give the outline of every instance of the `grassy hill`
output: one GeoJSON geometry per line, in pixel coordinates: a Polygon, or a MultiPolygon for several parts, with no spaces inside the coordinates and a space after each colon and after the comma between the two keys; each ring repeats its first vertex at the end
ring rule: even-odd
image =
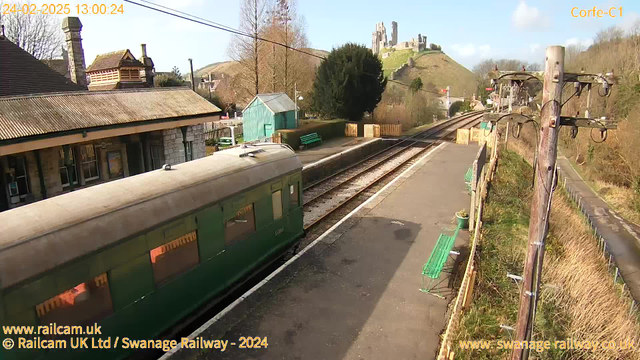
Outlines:
{"type": "Polygon", "coordinates": [[[421,77],[425,89],[429,88],[429,83],[433,84],[437,90],[443,89],[447,86],[451,86],[451,96],[463,96],[470,97],[476,91],[476,79],[474,74],[469,70],[452,59],[444,53],[440,51],[433,51],[429,50],[415,53],[413,50],[402,50],[391,53],[389,57],[382,60],[385,75],[390,75],[392,71],[407,62],[408,58],[412,56],[415,61],[415,67],[404,70],[396,80],[408,85],[415,77],[421,77]]]}
{"type": "MultiPolygon", "coordinates": [[[[201,68],[194,71],[196,76],[201,76],[210,72],[217,74],[224,74],[232,76],[236,75],[240,70],[240,65],[235,61],[226,61],[224,62],[218,62],[207,65],[201,68]]],[[[300,49],[314,55],[326,57],[329,53],[329,52],[322,50],[310,48],[300,49]]],[[[316,57],[308,56],[309,61],[316,66],[318,66],[322,60],[316,57]]]]}

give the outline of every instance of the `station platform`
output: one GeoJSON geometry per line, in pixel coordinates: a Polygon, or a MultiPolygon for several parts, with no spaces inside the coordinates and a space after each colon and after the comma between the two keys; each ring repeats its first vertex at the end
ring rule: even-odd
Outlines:
{"type": "Polygon", "coordinates": [[[315,145],[308,149],[300,150],[295,150],[296,153],[301,161],[303,166],[316,162],[322,159],[338,153],[343,152],[352,148],[366,143],[372,141],[377,141],[373,138],[355,137],[341,137],[323,140],[321,145],[315,145]]]}
{"type": "MultiPolygon", "coordinates": [[[[455,294],[452,284],[456,279],[443,271],[437,289],[445,300],[420,291],[422,270],[443,228],[455,228],[454,213],[462,208],[469,210],[470,198],[463,178],[478,150],[478,146],[443,143],[431,151],[419,161],[362,205],[237,301],[193,333],[190,338],[209,340],[230,340],[226,350],[181,349],[167,354],[163,358],[180,359],[432,359],[436,357],[440,334],[445,327],[448,304],[455,294]],[[241,336],[267,338],[267,349],[239,349],[241,336]]],[[[460,229],[455,247],[461,253],[455,263],[462,261],[468,252],[469,232],[460,229]]],[[[450,259],[447,265],[455,264],[450,259]]]]}

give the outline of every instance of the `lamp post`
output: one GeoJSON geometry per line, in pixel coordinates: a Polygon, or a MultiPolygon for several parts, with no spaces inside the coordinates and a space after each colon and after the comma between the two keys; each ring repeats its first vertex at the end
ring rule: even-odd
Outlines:
{"type": "Polygon", "coordinates": [[[297,102],[298,100],[302,100],[305,99],[301,96],[299,96],[300,91],[299,93],[297,90],[297,83],[294,83],[294,93],[295,113],[295,124],[297,129],[299,127],[298,120],[298,109],[297,102]]]}

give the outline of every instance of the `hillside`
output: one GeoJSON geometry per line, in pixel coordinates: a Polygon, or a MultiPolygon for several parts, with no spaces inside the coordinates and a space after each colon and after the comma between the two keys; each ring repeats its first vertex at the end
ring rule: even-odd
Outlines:
{"type": "Polygon", "coordinates": [[[394,79],[408,85],[415,77],[421,77],[425,89],[438,90],[451,86],[451,96],[458,97],[471,97],[476,89],[476,79],[474,74],[469,70],[452,59],[444,53],[440,51],[425,51],[416,53],[411,50],[395,51],[386,59],[382,59],[385,75],[390,75],[392,71],[407,62],[408,58],[411,57],[415,60],[415,67],[403,69],[394,79]]]}
{"type": "MultiPolygon", "coordinates": [[[[207,74],[211,72],[215,74],[224,74],[232,76],[236,75],[239,71],[239,64],[235,61],[226,61],[224,62],[219,62],[210,64],[203,67],[194,71],[196,77],[200,77],[204,74],[207,74]]],[[[329,52],[322,50],[310,48],[300,49],[314,55],[326,57],[329,53],[329,52]]],[[[309,56],[309,60],[314,66],[318,66],[322,60],[315,57],[309,56]]]]}

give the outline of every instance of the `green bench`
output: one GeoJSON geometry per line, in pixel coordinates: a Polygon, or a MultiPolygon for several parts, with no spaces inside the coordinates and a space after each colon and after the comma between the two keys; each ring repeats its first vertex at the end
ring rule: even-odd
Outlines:
{"type": "Polygon", "coordinates": [[[458,254],[460,253],[452,251],[459,229],[458,226],[452,236],[441,233],[435,246],[428,259],[427,263],[425,263],[422,269],[422,278],[420,291],[432,294],[438,297],[445,298],[439,294],[434,294],[432,292],[437,284],[435,283],[438,279],[450,254],[460,255],[458,254]],[[425,287],[424,280],[425,275],[429,278],[429,281],[427,287],[425,287]]]}
{"type": "Polygon", "coordinates": [[[310,134],[304,135],[300,137],[301,144],[306,146],[309,145],[313,144],[317,142],[321,143],[322,142],[322,138],[316,133],[312,133],[310,134]]]}
{"type": "Polygon", "coordinates": [[[466,183],[469,193],[471,193],[471,187],[473,172],[473,167],[470,167],[466,173],[464,177],[465,185],[466,183]]]}

